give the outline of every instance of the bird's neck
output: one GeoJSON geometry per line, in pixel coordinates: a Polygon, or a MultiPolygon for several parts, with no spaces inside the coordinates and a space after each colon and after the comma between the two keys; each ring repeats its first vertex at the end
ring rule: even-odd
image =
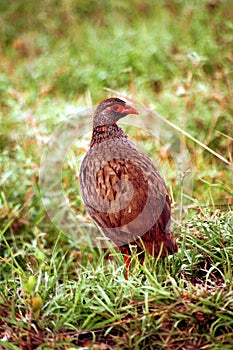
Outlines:
{"type": "Polygon", "coordinates": [[[109,139],[118,138],[128,138],[127,136],[121,128],[116,124],[112,125],[101,125],[93,128],[92,138],[91,141],[90,148],[92,148],[95,144],[99,144],[101,142],[105,141],[109,139]]]}

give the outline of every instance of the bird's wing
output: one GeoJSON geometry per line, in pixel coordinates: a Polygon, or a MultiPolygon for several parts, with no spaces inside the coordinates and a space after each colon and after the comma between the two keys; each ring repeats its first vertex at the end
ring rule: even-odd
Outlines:
{"type": "MultiPolygon", "coordinates": [[[[164,182],[149,158],[142,154],[137,150],[131,149],[130,159],[122,158],[113,158],[100,164],[97,160],[97,157],[89,157],[83,161],[82,167],[80,173],[80,179],[83,197],[84,202],[90,215],[94,220],[103,230],[106,235],[113,240],[116,244],[121,245],[134,241],[140,236],[147,232],[159,219],[164,207],[167,190],[164,182]]],[[[166,220],[164,215],[164,225],[166,220]]]]}
{"type": "Polygon", "coordinates": [[[170,200],[168,195],[166,195],[166,200],[162,211],[159,218],[149,230],[140,238],[136,241],[137,245],[143,249],[146,249],[153,257],[163,256],[177,252],[178,248],[171,228],[171,215],[170,200]]]}

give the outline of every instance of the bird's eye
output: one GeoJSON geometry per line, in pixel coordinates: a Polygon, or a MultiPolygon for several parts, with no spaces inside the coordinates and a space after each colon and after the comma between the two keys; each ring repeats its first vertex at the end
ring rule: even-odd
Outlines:
{"type": "Polygon", "coordinates": [[[113,105],[112,109],[115,111],[119,111],[119,106],[117,105],[113,105]]]}
{"type": "Polygon", "coordinates": [[[109,106],[106,108],[114,112],[118,113],[122,113],[122,112],[124,108],[121,104],[113,104],[109,106]]]}

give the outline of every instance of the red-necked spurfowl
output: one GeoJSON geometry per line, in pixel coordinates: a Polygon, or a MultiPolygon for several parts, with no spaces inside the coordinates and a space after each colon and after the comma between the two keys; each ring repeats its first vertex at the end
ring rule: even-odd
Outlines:
{"type": "Polygon", "coordinates": [[[126,265],[126,279],[128,279],[131,252],[129,244],[136,245],[139,258],[142,263],[144,259],[144,251],[147,250],[153,257],[164,256],[177,252],[177,246],[171,228],[171,212],[169,195],[164,181],[150,158],[138,150],[121,128],[117,125],[117,121],[129,114],[138,114],[137,110],[118,98],[109,98],[99,104],[94,114],[92,135],[90,147],[82,163],[80,171],[80,180],[82,196],[88,212],[103,232],[122,252],[126,265]]]}

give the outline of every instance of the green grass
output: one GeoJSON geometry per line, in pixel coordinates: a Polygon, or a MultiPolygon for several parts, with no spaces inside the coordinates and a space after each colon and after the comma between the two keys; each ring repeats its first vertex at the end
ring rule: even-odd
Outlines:
{"type": "Polygon", "coordinates": [[[143,348],[180,348],[189,346],[207,348],[219,348],[232,345],[232,258],[232,225],[230,213],[211,212],[205,211],[176,228],[180,249],[178,254],[163,261],[154,261],[149,255],[144,266],[140,267],[135,256],[129,281],[124,280],[123,258],[113,250],[107,254],[90,248],[79,250],[60,235],[52,245],[48,242],[46,233],[33,232],[29,240],[29,236],[21,234],[23,249],[19,237],[8,238],[7,253],[3,261],[2,302],[2,329],[12,342],[23,348],[29,347],[38,348],[44,344],[51,348],[67,348],[78,345],[104,342],[116,348],[136,349],[143,348]]]}
{"type": "MultiPolygon", "coordinates": [[[[229,164],[232,160],[232,90],[233,76],[232,65],[233,17],[231,1],[163,1],[137,0],[129,2],[121,1],[72,1],[60,2],[53,0],[46,2],[0,1],[0,105],[1,127],[0,144],[1,148],[0,211],[1,220],[0,249],[0,348],[11,349],[233,349],[233,310],[232,271],[233,265],[232,224],[232,170],[229,164]],[[84,241],[99,233],[86,213],[80,194],[77,173],[90,137],[83,131],[91,128],[91,116],[76,115],[77,132],[82,134],[67,151],[62,166],[62,187],[68,204],[78,219],[78,227],[70,234],[64,233],[50,219],[42,203],[39,177],[41,157],[46,148],[46,143],[57,128],[66,129],[65,124],[69,117],[113,95],[103,88],[114,89],[145,107],[158,112],[168,120],[225,158],[225,162],[182,134],[162,123],[151,113],[146,113],[142,107],[139,121],[129,118],[123,127],[138,146],[154,160],[166,179],[173,202],[173,225],[179,248],[179,253],[160,261],[147,256],[145,264],[141,267],[134,255],[129,281],[125,280],[123,258],[114,248],[104,250],[85,245],[84,241]],[[187,151],[193,173],[184,175],[186,183],[182,182],[174,155],[177,147],[187,151]],[[188,211],[183,215],[184,205],[188,211]]],[[[57,145],[62,148],[67,140],[61,140],[57,145]]]]}

